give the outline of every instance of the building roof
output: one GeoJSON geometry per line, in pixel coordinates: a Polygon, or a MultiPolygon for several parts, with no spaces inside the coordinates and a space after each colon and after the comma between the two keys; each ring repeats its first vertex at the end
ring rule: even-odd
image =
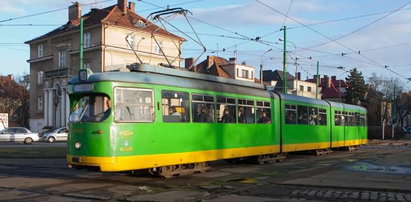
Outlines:
{"type": "MultiPolygon", "coordinates": [[[[173,34],[159,27],[150,21],[142,17],[128,9],[127,13],[125,14],[119,9],[117,5],[114,5],[109,7],[101,9],[93,9],[88,13],[82,16],[84,20],[84,27],[101,24],[108,24],[139,30],[151,33],[155,31],[157,34],[183,41],[187,40],[174,34],[173,34]],[[137,20],[143,21],[147,25],[143,28],[138,28],[134,25],[137,20]]],[[[72,20],[61,26],[45,34],[25,42],[29,44],[35,41],[39,40],[62,33],[73,30],[79,29],[79,20],[72,20]]]]}
{"type": "MultiPolygon", "coordinates": [[[[320,84],[322,97],[323,99],[332,98],[338,98],[340,95],[340,90],[338,89],[341,83],[341,88],[347,88],[348,86],[347,82],[344,80],[339,80],[335,79],[335,77],[331,76],[333,77],[325,77],[320,79],[320,84]],[[330,82],[330,87],[328,87],[328,82],[330,82]]],[[[314,78],[310,79],[308,79],[305,81],[312,82],[316,82],[316,79],[314,78]]],[[[344,93],[341,93],[341,97],[344,97],[344,93]]]]}
{"type": "Polygon", "coordinates": [[[207,56],[207,59],[203,61],[191,69],[190,71],[218,76],[226,78],[233,78],[221,67],[224,65],[230,64],[231,63],[227,60],[223,58],[216,56],[207,56]]]}
{"type": "MultiPolygon", "coordinates": [[[[271,71],[273,70],[264,70],[263,73],[263,81],[270,81],[274,80],[278,81],[282,81],[284,80],[283,77],[284,74],[283,71],[277,70],[271,71]]],[[[288,80],[293,80],[296,78],[287,72],[288,76],[288,80]]]]}

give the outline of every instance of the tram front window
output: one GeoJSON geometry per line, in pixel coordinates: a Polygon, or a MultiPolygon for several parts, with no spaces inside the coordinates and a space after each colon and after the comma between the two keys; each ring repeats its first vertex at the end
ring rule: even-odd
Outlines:
{"type": "Polygon", "coordinates": [[[71,112],[69,119],[70,122],[99,122],[104,120],[108,118],[108,117],[111,113],[111,101],[107,96],[101,95],[88,95],[80,98],[72,109],[71,112]]]}

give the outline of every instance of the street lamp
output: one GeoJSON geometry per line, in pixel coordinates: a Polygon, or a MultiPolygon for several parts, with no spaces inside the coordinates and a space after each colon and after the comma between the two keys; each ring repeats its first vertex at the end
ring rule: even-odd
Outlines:
{"type": "Polygon", "coordinates": [[[263,84],[263,59],[264,55],[271,51],[272,51],[271,47],[270,49],[264,52],[261,56],[260,71],[260,83],[263,84]]]}
{"type": "MultiPolygon", "coordinates": [[[[294,62],[296,70],[294,71],[297,73],[295,73],[297,76],[298,68],[298,50],[295,44],[296,43],[294,43],[290,41],[286,40],[286,43],[290,43],[294,46],[296,53],[295,64],[294,62]]],[[[296,90],[298,96],[298,79],[296,79],[296,88],[295,86],[296,90]]],[[[284,41],[284,38],[281,37],[277,40],[281,41],[284,41]]],[[[287,82],[288,80],[288,74],[287,76],[287,82]]]]}

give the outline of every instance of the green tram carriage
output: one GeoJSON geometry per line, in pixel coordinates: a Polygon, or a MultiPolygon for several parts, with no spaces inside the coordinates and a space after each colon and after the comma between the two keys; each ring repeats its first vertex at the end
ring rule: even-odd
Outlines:
{"type": "Polygon", "coordinates": [[[364,144],[367,140],[365,122],[365,109],[355,106],[275,93],[264,89],[260,84],[229,79],[191,72],[147,65],[135,65],[132,72],[110,72],[93,74],[87,71],[80,71],[79,76],[72,79],[69,91],[71,112],[70,116],[67,161],[71,167],[96,167],[102,171],[120,171],[163,168],[176,165],[185,165],[225,159],[254,156],[263,157],[273,156],[292,151],[313,150],[364,144]],[[352,115],[348,126],[344,120],[340,121],[341,125],[335,127],[334,113],[352,115]],[[305,120],[304,115],[316,120],[305,120]]]}

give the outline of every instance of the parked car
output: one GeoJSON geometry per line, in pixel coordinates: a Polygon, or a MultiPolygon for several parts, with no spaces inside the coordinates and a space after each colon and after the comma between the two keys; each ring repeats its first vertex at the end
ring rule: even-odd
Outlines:
{"type": "Polygon", "coordinates": [[[46,133],[42,136],[42,140],[47,142],[52,143],[56,141],[67,141],[68,131],[69,130],[65,127],[62,127],[46,133]]]}
{"type": "Polygon", "coordinates": [[[409,134],[410,132],[411,134],[411,127],[407,127],[405,130],[405,133],[409,134]]]}
{"type": "Polygon", "coordinates": [[[34,133],[27,129],[28,128],[20,127],[9,127],[0,132],[0,141],[11,142],[22,142],[25,144],[30,144],[35,141],[39,141],[40,137],[39,139],[38,133],[34,133]]]}

